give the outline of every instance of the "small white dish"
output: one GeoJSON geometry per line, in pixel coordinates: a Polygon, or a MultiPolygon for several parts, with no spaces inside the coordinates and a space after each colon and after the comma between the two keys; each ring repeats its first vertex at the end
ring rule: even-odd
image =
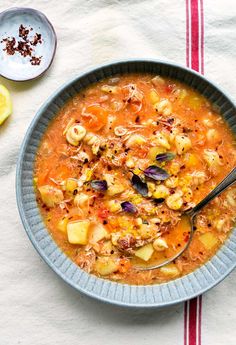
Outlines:
{"type": "Polygon", "coordinates": [[[24,81],[34,79],[42,75],[50,66],[53,60],[55,54],[57,43],[57,39],[55,31],[52,25],[44,14],[34,9],[28,8],[12,8],[0,13],[1,32],[0,33],[0,75],[8,79],[16,81],[24,81]],[[25,41],[19,35],[19,28],[22,24],[26,29],[30,28],[28,36],[29,41],[32,42],[36,33],[41,34],[42,42],[35,45],[31,45],[29,44],[33,51],[32,55],[36,57],[41,57],[39,65],[33,65],[29,60],[33,57],[28,56],[24,57],[17,51],[12,55],[9,55],[4,49],[6,45],[5,41],[2,39],[16,37],[16,46],[18,41],[25,41]]]}

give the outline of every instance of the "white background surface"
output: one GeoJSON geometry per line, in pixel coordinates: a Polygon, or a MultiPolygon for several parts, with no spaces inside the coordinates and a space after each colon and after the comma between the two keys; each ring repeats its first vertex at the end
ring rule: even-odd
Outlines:
{"type": "MultiPolygon", "coordinates": [[[[44,12],[55,27],[58,38],[58,48],[54,63],[46,75],[39,80],[19,84],[7,81],[0,78],[0,82],[8,87],[13,97],[15,111],[11,117],[0,129],[0,230],[1,234],[0,257],[0,345],[68,345],[118,345],[152,345],[156,344],[174,345],[183,344],[183,304],[167,310],[146,311],[120,309],[97,302],[81,295],[68,286],[53,273],[40,258],[33,248],[26,235],[19,219],[15,199],[15,165],[20,145],[27,128],[38,108],[55,89],[70,78],[96,64],[108,62],[113,59],[132,57],[166,58],[185,65],[185,1],[157,0],[116,1],[68,0],[12,1],[0,0],[0,11],[12,6],[34,7],[44,12]]],[[[236,96],[235,37],[236,15],[234,1],[209,0],[204,2],[205,10],[205,75],[222,85],[232,96],[236,96]]],[[[236,278],[235,271],[226,280],[203,297],[202,345],[235,345],[236,331],[236,293],[235,288],[236,278]]]]}

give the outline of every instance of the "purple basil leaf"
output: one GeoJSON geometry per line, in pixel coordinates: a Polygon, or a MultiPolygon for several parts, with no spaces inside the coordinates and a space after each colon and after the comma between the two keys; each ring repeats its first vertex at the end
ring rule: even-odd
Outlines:
{"type": "Polygon", "coordinates": [[[96,190],[101,191],[106,191],[108,188],[106,180],[94,180],[90,182],[91,187],[96,190]]]}
{"type": "Polygon", "coordinates": [[[147,197],[148,195],[148,187],[146,183],[141,180],[141,178],[137,175],[133,173],[132,180],[131,180],[133,188],[139,192],[142,196],[147,197]]]}
{"type": "Polygon", "coordinates": [[[169,174],[163,169],[157,166],[153,165],[151,166],[150,166],[146,169],[144,171],[145,176],[155,180],[160,181],[166,180],[169,176],[169,174]]]}
{"type": "Polygon", "coordinates": [[[137,212],[137,208],[130,202],[126,201],[121,203],[121,208],[122,206],[123,211],[130,213],[135,213],[137,212]]]}
{"type": "Polygon", "coordinates": [[[156,156],[156,160],[159,162],[169,161],[173,159],[175,156],[175,154],[171,152],[167,152],[169,153],[163,153],[159,154],[156,156]]]}

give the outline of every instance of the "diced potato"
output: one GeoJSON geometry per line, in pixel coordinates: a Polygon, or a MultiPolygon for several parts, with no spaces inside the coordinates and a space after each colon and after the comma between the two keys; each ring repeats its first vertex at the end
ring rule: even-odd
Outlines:
{"type": "Polygon", "coordinates": [[[157,154],[164,153],[166,152],[166,149],[163,148],[158,146],[159,147],[151,147],[148,154],[148,158],[152,161],[156,161],[156,158],[157,154]]]}
{"type": "Polygon", "coordinates": [[[177,210],[181,208],[183,204],[183,200],[182,197],[183,193],[179,191],[171,195],[166,198],[166,203],[169,208],[173,210],[177,210]]]}
{"type": "Polygon", "coordinates": [[[172,176],[170,177],[164,182],[165,184],[168,188],[176,188],[178,185],[179,180],[178,177],[172,176]]]}
{"type": "Polygon", "coordinates": [[[107,195],[110,196],[118,195],[119,194],[123,193],[125,190],[124,186],[116,184],[109,186],[107,191],[107,195]]]}
{"type": "Polygon", "coordinates": [[[75,206],[82,208],[88,207],[89,196],[88,195],[83,193],[80,193],[75,196],[74,201],[75,206]]]}
{"type": "Polygon", "coordinates": [[[151,103],[153,104],[157,103],[160,99],[160,98],[156,91],[155,90],[151,90],[149,94],[149,98],[151,103]]]}
{"type": "Polygon", "coordinates": [[[118,270],[118,265],[119,267],[118,261],[113,258],[109,257],[99,257],[95,263],[94,268],[97,272],[98,273],[103,276],[113,273],[118,270]]]}
{"type": "Polygon", "coordinates": [[[96,243],[103,239],[108,237],[109,234],[108,233],[104,226],[101,224],[95,224],[91,230],[91,232],[89,238],[89,242],[92,243],[96,243]]]}
{"type": "Polygon", "coordinates": [[[184,153],[190,149],[192,145],[191,142],[191,140],[185,135],[177,135],[175,138],[175,144],[177,151],[178,154],[180,155],[184,153]]]}
{"type": "Polygon", "coordinates": [[[67,217],[63,217],[58,223],[57,225],[57,229],[61,231],[62,232],[66,233],[67,231],[68,218],[67,217]]]}
{"type": "Polygon", "coordinates": [[[155,139],[155,143],[168,150],[170,149],[170,145],[167,138],[163,133],[159,132],[157,134],[156,132],[155,139]]]}
{"type": "Polygon", "coordinates": [[[221,165],[220,159],[218,153],[214,150],[209,149],[205,149],[203,155],[203,157],[207,163],[210,169],[211,168],[215,168],[220,166],[218,165],[221,165]]]}
{"type": "Polygon", "coordinates": [[[155,250],[159,252],[159,251],[163,251],[168,248],[168,246],[165,239],[164,239],[160,237],[158,238],[153,242],[153,246],[155,250]]]}
{"type": "Polygon", "coordinates": [[[129,148],[136,147],[142,145],[146,143],[146,138],[139,134],[132,134],[129,138],[126,143],[126,146],[129,148]]]}
{"type": "Polygon", "coordinates": [[[178,99],[182,104],[183,101],[186,97],[188,93],[186,89],[180,89],[178,93],[178,99]]]}
{"type": "Polygon", "coordinates": [[[167,99],[162,99],[162,100],[158,102],[155,105],[154,103],[154,108],[159,114],[163,114],[165,116],[169,116],[171,114],[172,110],[172,106],[169,100],[167,99]]]}
{"type": "Polygon", "coordinates": [[[70,222],[67,225],[67,230],[68,240],[71,244],[75,244],[86,245],[88,241],[88,233],[90,225],[90,221],[88,220],[82,220],[70,222]]]}
{"type": "Polygon", "coordinates": [[[151,260],[150,259],[154,251],[154,249],[151,243],[149,244],[148,244],[135,251],[135,256],[136,256],[141,259],[145,261],[151,260]]]}
{"type": "Polygon", "coordinates": [[[179,269],[178,268],[175,264],[171,263],[171,264],[166,265],[160,268],[160,270],[163,274],[174,277],[179,275],[180,273],[179,269]]]}
{"type": "Polygon", "coordinates": [[[203,102],[203,98],[197,97],[195,95],[190,97],[189,98],[189,105],[192,109],[197,110],[202,106],[203,102]]]}
{"type": "Polygon", "coordinates": [[[162,198],[166,198],[170,193],[169,194],[169,190],[165,185],[161,184],[157,186],[155,190],[152,194],[153,197],[157,199],[162,198]]]}
{"type": "Polygon", "coordinates": [[[206,136],[207,136],[207,140],[210,141],[210,142],[219,140],[219,132],[215,129],[212,128],[208,130],[206,136]]]}
{"type": "Polygon", "coordinates": [[[66,181],[65,187],[67,192],[72,192],[78,187],[78,183],[76,179],[70,178],[69,177],[66,181]]]}
{"type": "Polygon", "coordinates": [[[214,234],[210,232],[207,232],[199,236],[199,239],[204,246],[207,250],[211,250],[218,242],[218,240],[214,234]]]}
{"type": "Polygon", "coordinates": [[[107,202],[107,206],[109,210],[109,211],[114,213],[122,210],[122,208],[120,204],[121,203],[116,200],[110,200],[107,202]]]}
{"type": "Polygon", "coordinates": [[[99,252],[100,253],[103,255],[111,255],[111,252],[113,248],[112,242],[110,241],[106,241],[103,243],[102,244],[100,249],[99,252]]]}
{"type": "Polygon", "coordinates": [[[63,192],[59,189],[49,185],[45,185],[38,188],[39,192],[40,192],[41,198],[44,204],[49,207],[53,207],[64,199],[63,192]]]}
{"type": "Polygon", "coordinates": [[[155,77],[151,79],[152,84],[155,86],[163,85],[165,84],[165,80],[161,77],[159,76],[155,76],[155,77]]]}

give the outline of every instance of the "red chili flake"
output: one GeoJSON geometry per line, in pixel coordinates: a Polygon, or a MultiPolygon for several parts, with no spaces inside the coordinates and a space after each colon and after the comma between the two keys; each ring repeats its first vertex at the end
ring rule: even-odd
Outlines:
{"type": "Polygon", "coordinates": [[[3,50],[7,52],[8,55],[14,55],[15,51],[15,48],[16,40],[13,36],[13,38],[4,38],[1,42],[1,43],[5,43],[5,48],[3,50]]]}
{"type": "Polygon", "coordinates": [[[30,27],[31,28],[24,27],[22,23],[19,27],[19,31],[18,34],[20,38],[21,39],[18,39],[14,37],[9,37],[3,38],[0,42],[5,44],[5,47],[2,49],[9,55],[14,55],[15,53],[19,53],[23,58],[30,57],[29,61],[33,66],[40,65],[42,57],[42,56],[37,57],[34,53],[34,48],[37,44],[41,44],[42,42],[42,37],[40,33],[35,33],[34,37],[33,37],[32,41],[30,41],[28,36],[30,34],[28,33],[34,29],[30,27]]]}
{"type": "Polygon", "coordinates": [[[100,209],[98,212],[98,217],[101,218],[107,219],[106,218],[108,217],[109,211],[108,209],[100,209]]]}
{"type": "Polygon", "coordinates": [[[30,58],[31,65],[40,65],[42,57],[43,56],[39,57],[32,56],[31,60],[30,58]]]}
{"type": "Polygon", "coordinates": [[[170,92],[169,93],[173,91],[176,85],[174,84],[168,84],[165,89],[166,89],[166,92],[170,92]]]}
{"type": "Polygon", "coordinates": [[[30,56],[31,56],[33,50],[32,49],[28,43],[24,41],[18,41],[18,46],[16,47],[16,51],[18,51],[23,57],[30,56]]]}
{"type": "Polygon", "coordinates": [[[29,29],[28,29],[21,24],[19,28],[19,37],[21,37],[25,40],[27,40],[29,32],[29,29]]]}
{"type": "Polygon", "coordinates": [[[39,42],[41,44],[42,43],[41,34],[36,33],[33,39],[30,43],[34,46],[36,46],[39,42]]]}
{"type": "Polygon", "coordinates": [[[186,237],[185,235],[184,241],[187,242],[188,242],[189,238],[189,235],[187,235],[186,237]]]}

